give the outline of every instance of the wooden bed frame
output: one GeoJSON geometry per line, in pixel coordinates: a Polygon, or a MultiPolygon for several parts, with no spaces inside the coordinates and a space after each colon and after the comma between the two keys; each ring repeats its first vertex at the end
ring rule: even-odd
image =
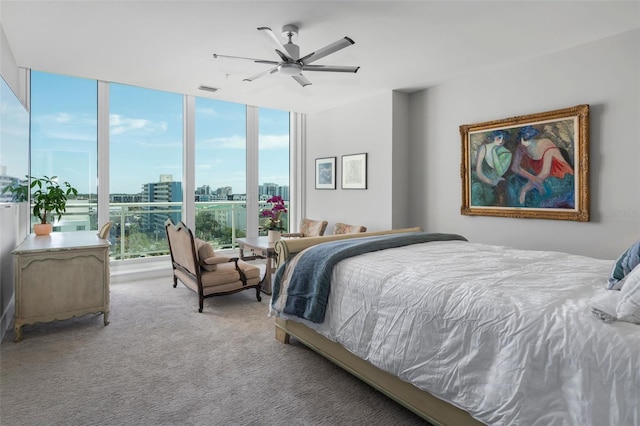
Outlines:
{"type": "MultiPolygon", "coordinates": [[[[337,343],[326,338],[300,322],[275,318],[275,336],[278,341],[288,344],[291,336],[326,358],[420,416],[435,425],[468,426],[476,426],[484,424],[470,416],[467,412],[432,395],[399,378],[380,369],[355,355],[337,343]]],[[[295,239],[283,239],[275,244],[275,249],[278,256],[278,266],[302,250],[310,246],[333,240],[406,232],[420,232],[422,228],[406,228],[397,230],[317,237],[311,237],[295,239]]]]}

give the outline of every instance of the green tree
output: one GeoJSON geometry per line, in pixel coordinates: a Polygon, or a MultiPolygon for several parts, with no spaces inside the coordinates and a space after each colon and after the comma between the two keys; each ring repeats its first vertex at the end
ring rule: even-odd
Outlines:
{"type": "Polygon", "coordinates": [[[210,241],[216,236],[216,232],[220,227],[219,221],[215,221],[213,212],[205,210],[197,212],[195,220],[196,237],[206,241],[210,241]]]}

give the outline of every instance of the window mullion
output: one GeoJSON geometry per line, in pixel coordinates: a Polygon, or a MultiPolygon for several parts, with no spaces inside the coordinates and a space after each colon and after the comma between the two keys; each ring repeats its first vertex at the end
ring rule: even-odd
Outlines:
{"type": "Polygon", "coordinates": [[[191,229],[195,229],[195,127],[195,97],[186,95],[183,98],[183,175],[182,179],[183,195],[183,205],[182,216],[183,220],[191,229]]]}
{"type": "Polygon", "coordinates": [[[247,105],[246,111],[246,191],[247,237],[253,238],[258,236],[258,211],[259,201],[258,199],[259,175],[259,108],[254,106],[247,105]]]}
{"type": "Polygon", "coordinates": [[[97,85],[97,185],[97,204],[98,230],[110,220],[109,215],[110,192],[109,188],[110,176],[109,169],[110,141],[109,120],[110,116],[109,93],[109,82],[97,80],[97,85]]]}

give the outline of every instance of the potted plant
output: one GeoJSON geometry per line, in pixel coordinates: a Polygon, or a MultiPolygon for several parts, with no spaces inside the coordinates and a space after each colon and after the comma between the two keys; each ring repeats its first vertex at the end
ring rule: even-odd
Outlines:
{"type": "Polygon", "coordinates": [[[273,196],[266,201],[272,204],[272,207],[264,209],[260,212],[260,217],[269,219],[265,223],[263,227],[268,230],[269,241],[277,241],[284,229],[282,222],[281,215],[287,211],[284,201],[281,196],[273,196]]]}
{"type": "Polygon", "coordinates": [[[34,231],[36,235],[49,235],[52,229],[52,222],[60,219],[62,215],[66,210],[67,197],[72,194],[77,195],[78,191],[74,188],[66,180],[62,185],[57,182],[57,176],[44,176],[40,178],[31,177],[30,189],[37,188],[32,193],[32,211],[34,216],[40,219],[40,224],[34,224],[34,231]]]}

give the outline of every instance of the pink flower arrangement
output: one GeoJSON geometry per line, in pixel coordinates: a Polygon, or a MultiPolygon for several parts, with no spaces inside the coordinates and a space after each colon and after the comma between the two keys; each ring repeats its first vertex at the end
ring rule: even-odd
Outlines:
{"type": "Polygon", "coordinates": [[[260,213],[260,218],[267,218],[270,220],[265,224],[265,228],[271,230],[284,230],[284,227],[282,226],[281,215],[287,211],[284,201],[281,196],[273,196],[267,200],[267,203],[271,203],[273,207],[264,209],[260,213]]]}

